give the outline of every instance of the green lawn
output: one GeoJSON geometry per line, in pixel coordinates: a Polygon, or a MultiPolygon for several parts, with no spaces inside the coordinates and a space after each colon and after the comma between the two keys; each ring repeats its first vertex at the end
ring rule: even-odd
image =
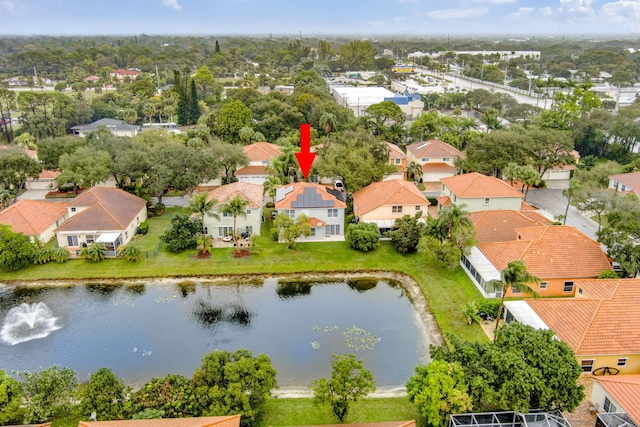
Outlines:
{"type": "MultiPolygon", "coordinates": [[[[346,242],[300,243],[296,250],[290,250],[284,245],[273,242],[263,235],[258,242],[263,249],[260,254],[240,259],[233,258],[231,248],[214,249],[210,259],[200,260],[195,258],[196,250],[177,254],[168,253],[163,247],[156,258],[146,258],[135,264],[121,259],[111,259],[96,263],[82,260],[71,260],[63,264],[51,263],[43,265],[33,265],[15,272],[0,273],[0,281],[53,279],[62,280],[141,278],[152,277],[175,277],[262,274],[299,274],[323,272],[345,272],[354,271],[363,272],[390,271],[404,273],[414,278],[423,290],[431,311],[442,331],[453,334],[464,340],[482,340],[487,339],[478,324],[467,326],[459,307],[467,301],[482,297],[461,268],[451,271],[438,264],[429,263],[422,254],[401,255],[396,252],[389,242],[382,242],[377,250],[367,253],[351,250],[346,242]]],[[[149,233],[144,236],[137,236],[134,242],[142,251],[154,252],[159,242],[159,237],[169,225],[171,216],[182,209],[167,209],[167,215],[149,219],[149,233]]]]}

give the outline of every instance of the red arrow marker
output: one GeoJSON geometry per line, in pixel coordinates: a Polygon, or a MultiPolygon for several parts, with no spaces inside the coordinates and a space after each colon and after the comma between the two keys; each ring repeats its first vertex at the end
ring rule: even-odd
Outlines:
{"type": "Polygon", "coordinates": [[[300,137],[301,151],[296,153],[295,154],[299,164],[300,168],[305,179],[306,179],[308,175],[315,157],[316,153],[310,152],[310,124],[300,124],[300,137]]]}

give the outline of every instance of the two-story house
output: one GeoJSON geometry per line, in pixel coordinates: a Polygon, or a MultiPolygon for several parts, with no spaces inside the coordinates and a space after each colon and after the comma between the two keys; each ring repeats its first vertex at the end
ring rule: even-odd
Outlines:
{"type": "Polygon", "coordinates": [[[120,189],[96,186],[85,191],[67,205],[68,213],[68,219],[59,227],[55,231],[59,247],[67,247],[73,254],[82,247],[94,243],[104,243],[107,248],[107,256],[113,257],[117,256],[119,246],[127,244],[134,236],[140,223],[147,219],[146,200],[120,189]]]}
{"type": "Polygon", "coordinates": [[[270,162],[280,154],[280,145],[264,142],[257,142],[245,146],[244,150],[249,160],[249,164],[236,170],[235,175],[238,179],[238,181],[243,182],[262,185],[267,177],[266,167],[270,162]]]}
{"type": "Polygon", "coordinates": [[[453,176],[457,172],[454,163],[458,157],[464,158],[464,154],[452,146],[440,140],[429,140],[415,143],[407,146],[407,152],[408,162],[413,162],[422,166],[422,180],[426,187],[430,183],[439,183],[440,179],[453,176]]]}
{"type": "Polygon", "coordinates": [[[395,220],[401,218],[405,215],[414,215],[419,211],[425,220],[430,203],[414,183],[398,179],[388,181],[376,182],[353,193],[353,213],[361,221],[375,223],[383,234],[394,226],[395,220]]]}
{"type": "Polygon", "coordinates": [[[220,217],[218,219],[212,216],[205,216],[203,220],[206,234],[210,235],[214,238],[222,237],[232,234],[234,222],[233,216],[221,213],[221,206],[238,196],[247,202],[245,214],[237,216],[236,221],[236,233],[247,232],[253,234],[260,234],[262,219],[263,195],[263,189],[262,185],[243,182],[236,182],[228,184],[209,191],[208,200],[216,199],[218,203],[214,213],[220,217]]]}
{"type": "Polygon", "coordinates": [[[440,210],[452,204],[459,205],[466,205],[465,210],[472,212],[487,210],[521,210],[525,195],[501,180],[474,172],[441,179],[441,195],[437,198],[440,210]]]}
{"type": "Polygon", "coordinates": [[[307,216],[312,229],[312,235],[303,239],[313,241],[344,240],[344,213],[346,206],[343,195],[339,190],[322,185],[303,182],[291,184],[277,188],[275,207],[279,213],[284,213],[294,220],[302,214],[307,216]]]}
{"type": "Polygon", "coordinates": [[[406,179],[407,167],[407,155],[395,144],[387,142],[389,150],[389,162],[392,166],[396,167],[397,171],[384,177],[383,180],[406,179]]]}
{"type": "Polygon", "coordinates": [[[630,173],[620,174],[609,176],[609,188],[615,189],[616,191],[625,192],[630,192],[640,198],[640,172],[632,172],[630,173]]]}

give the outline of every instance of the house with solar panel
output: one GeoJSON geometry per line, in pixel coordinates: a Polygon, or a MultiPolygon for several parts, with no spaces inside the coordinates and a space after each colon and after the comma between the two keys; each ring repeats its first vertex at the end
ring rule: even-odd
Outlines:
{"type": "Polygon", "coordinates": [[[307,215],[311,230],[311,235],[300,239],[307,241],[344,241],[344,218],[346,205],[341,191],[328,186],[304,182],[299,182],[293,184],[285,185],[278,188],[276,194],[275,210],[279,213],[284,213],[294,220],[302,214],[307,215]]]}

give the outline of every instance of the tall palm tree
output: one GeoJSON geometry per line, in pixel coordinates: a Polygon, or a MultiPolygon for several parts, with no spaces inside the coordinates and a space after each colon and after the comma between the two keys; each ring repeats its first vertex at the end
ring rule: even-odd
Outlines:
{"type": "Polygon", "coordinates": [[[276,194],[276,189],[283,184],[278,176],[270,175],[265,178],[265,182],[263,184],[264,191],[269,197],[274,198],[276,194]]]}
{"type": "Polygon", "coordinates": [[[337,125],[337,117],[332,113],[325,112],[321,116],[319,120],[319,124],[320,128],[324,131],[327,138],[328,138],[331,131],[335,129],[337,125]]]}
{"type": "Polygon", "coordinates": [[[224,215],[233,215],[233,228],[232,233],[234,241],[235,246],[237,249],[237,233],[236,229],[237,217],[240,216],[246,218],[246,210],[249,202],[240,196],[238,195],[233,198],[226,203],[222,205],[220,210],[224,215]]]}
{"type": "Polygon", "coordinates": [[[131,108],[129,109],[125,109],[123,112],[123,117],[124,121],[131,125],[135,123],[138,119],[138,115],[136,110],[131,108]]]}
{"type": "Polygon", "coordinates": [[[204,221],[204,216],[209,216],[215,218],[216,220],[220,220],[220,216],[214,212],[218,205],[218,200],[214,198],[209,199],[209,193],[201,193],[193,196],[192,200],[185,210],[191,213],[197,214],[200,218],[202,222],[202,239],[203,251],[207,249],[207,239],[204,221]]]}
{"type": "Polygon", "coordinates": [[[156,112],[156,108],[154,104],[149,102],[143,105],[142,111],[145,117],[147,117],[149,121],[149,124],[151,124],[152,117],[154,116],[156,112]]]}
{"type": "Polygon", "coordinates": [[[569,182],[569,187],[563,190],[562,194],[567,200],[567,204],[565,209],[565,213],[563,217],[563,225],[566,225],[566,221],[568,214],[570,203],[572,198],[577,195],[580,190],[580,181],[572,177],[569,182]]]}
{"type": "Polygon", "coordinates": [[[507,267],[501,271],[501,279],[488,282],[495,289],[501,289],[501,300],[496,321],[494,332],[494,342],[496,338],[500,319],[504,304],[505,295],[508,290],[516,288],[522,293],[529,296],[539,297],[538,292],[529,285],[536,285],[540,283],[541,279],[531,274],[528,270],[524,262],[520,260],[516,260],[508,263],[507,267]]]}
{"type": "Polygon", "coordinates": [[[457,248],[462,249],[463,240],[468,241],[469,230],[475,230],[475,227],[468,211],[463,208],[467,207],[464,205],[453,205],[441,213],[437,221],[438,234],[441,241],[450,241],[454,240],[457,248]]]}
{"type": "Polygon", "coordinates": [[[422,179],[423,174],[422,165],[419,165],[421,164],[415,162],[411,162],[408,167],[407,170],[407,179],[411,181],[418,182],[422,179]]]}

